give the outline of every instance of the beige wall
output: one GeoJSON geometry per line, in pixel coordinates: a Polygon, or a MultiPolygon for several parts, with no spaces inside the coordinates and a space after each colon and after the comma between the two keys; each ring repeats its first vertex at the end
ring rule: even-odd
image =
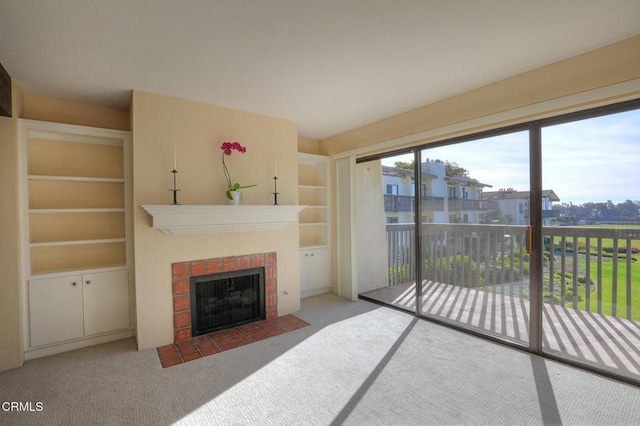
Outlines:
{"type": "Polygon", "coordinates": [[[0,183],[0,198],[2,202],[0,206],[0,269],[2,276],[0,283],[0,371],[21,366],[23,361],[21,319],[21,302],[19,232],[17,175],[17,144],[16,119],[0,117],[0,183]]]}
{"type": "Polygon", "coordinates": [[[25,93],[22,100],[22,112],[19,117],[36,120],[79,125],[94,127],[129,131],[130,127],[129,111],[128,110],[70,101],[29,94],[25,93]]]}
{"type": "MultiPolygon", "coordinates": [[[[360,148],[366,151],[369,145],[439,128],[543,102],[589,91],[640,78],[640,35],[626,40],[493,83],[377,122],[325,139],[320,142],[322,152],[331,155],[360,148]]],[[[512,122],[494,122],[481,127],[464,129],[463,133],[472,133],[488,128],[494,128],[533,119],[533,117],[515,117],[512,122]]],[[[583,105],[577,104],[566,109],[583,109],[593,105],[583,105]]],[[[545,115],[558,115],[564,111],[546,111],[545,115]]],[[[457,135],[453,134],[438,136],[440,140],[457,135]]],[[[616,99],[599,100],[604,103],[613,103],[616,99]]],[[[407,145],[415,145],[414,140],[407,145]]]]}
{"type": "Polygon", "coordinates": [[[22,118],[24,113],[24,94],[16,80],[12,80],[12,116],[15,118],[22,118]]]}
{"type": "Polygon", "coordinates": [[[302,153],[321,154],[320,149],[320,140],[299,136],[298,139],[298,151],[302,153]]]}
{"type": "Polygon", "coordinates": [[[244,204],[271,204],[273,200],[271,196],[274,161],[277,156],[279,203],[285,205],[297,204],[297,128],[294,122],[166,96],[134,91],[132,108],[133,128],[134,207],[134,232],[138,347],[144,349],[173,342],[173,315],[170,265],[174,262],[275,251],[278,255],[278,310],[280,315],[299,311],[299,267],[298,230],[296,225],[289,225],[282,231],[244,232],[188,236],[168,236],[150,227],[150,217],[137,206],[147,204],[171,204],[171,173],[175,145],[177,152],[179,203],[184,204],[224,204],[226,188],[222,169],[220,144],[224,141],[237,141],[246,146],[247,152],[243,154],[233,153],[227,164],[233,179],[243,184],[259,184],[256,188],[243,190],[244,204]]]}

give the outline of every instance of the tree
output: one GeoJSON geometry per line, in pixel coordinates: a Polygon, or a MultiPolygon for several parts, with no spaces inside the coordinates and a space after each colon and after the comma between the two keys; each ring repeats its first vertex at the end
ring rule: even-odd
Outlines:
{"type": "Polygon", "coordinates": [[[609,199],[605,202],[587,202],[583,204],[563,203],[558,205],[554,205],[553,209],[559,212],[559,220],[555,221],[560,224],[569,224],[574,221],[584,220],[586,222],[636,222],[640,221],[640,202],[637,201],[627,200],[621,203],[615,204],[609,199]],[[560,219],[562,217],[566,217],[566,219],[560,219]]]}
{"type": "Polygon", "coordinates": [[[634,202],[630,200],[626,200],[625,202],[617,204],[615,207],[619,220],[634,220],[638,218],[639,214],[638,206],[634,202]]]}
{"type": "Polygon", "coordinates": [[[469,171],[466,169],[460,166],[455,162],[445,161],[445,164],[446,176],[451,177],[464,177],[468,176],[469,171]]]}
{"type": "Polygon", "coordinates": [[[394,164],[395,167],[401,169],[409,170],[413,170],[414,168],[414,162],[413,160],[410,162],[396,161],[394,164]]]}
{"type": "Polygon", "coordinates": [[[579,220],[578,216],[572,215],[568,215],[564,216],[561,216],[555,219],[556,224],[563,226],[573,226],[577,225],[579,220]]]}

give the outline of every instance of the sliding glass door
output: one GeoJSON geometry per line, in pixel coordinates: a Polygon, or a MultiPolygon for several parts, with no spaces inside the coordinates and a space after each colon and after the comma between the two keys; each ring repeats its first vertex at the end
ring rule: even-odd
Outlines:
{"type": "Polygon", "coordinates": [[[529,254],[527,250],[527,233],[530,215],[529,152],[529,136],[526,130],[433,148],[423,149],[420,153],[421,160],[420,189],[420,248],[421,287],[419,291],[420,314],[452,323],[481,333],[527,345],[529,338],[529,254]]]}
{"type": "Polygon", "coordinates": [[[542,128],[542,177],[545,187],[553,191],[545,194],[545,202],[557,201],[551,215],[543,215],[544,260],[543,275],[543,351],[565,359],[640,380],[640,110],[629,111],[549,125],[542,128]]]}
{"type": "Polygon", "coordinates": [[[388,157],[376,157],[375,167],[382,185],[383,196],[375,204],[385,217],[378,221],[386,234],[386,247],[374,243],[362,247],[364,261],[374,258],[385,263],[386,284],[381,279],[361,293],[361,297],[390,305],[534,352],[640,383],[640,100],[533,122],[472,136],[419,147],[388,157]]]}

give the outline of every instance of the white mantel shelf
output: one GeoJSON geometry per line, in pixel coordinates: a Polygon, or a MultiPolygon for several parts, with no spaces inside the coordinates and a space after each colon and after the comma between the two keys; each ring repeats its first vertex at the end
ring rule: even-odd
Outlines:
{"type": "Polygon", "coordinates": [[[250,231],[279,230],[290,224],[298,222],[298,213],[307,206],[304,205],[172,205],[144,205],[140,206],[152,217],[152,227],[158,229],[167,235],[184,235],[250,231]]]}

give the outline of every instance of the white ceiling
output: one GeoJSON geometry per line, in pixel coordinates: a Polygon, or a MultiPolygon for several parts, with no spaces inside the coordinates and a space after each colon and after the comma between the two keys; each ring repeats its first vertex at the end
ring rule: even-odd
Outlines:
{"type": "Polygon", "coordinates": [[[509,76],[640,34],[640,0],[107,0],[0,0],[0,61],[25,92],[124,108],[130,106],[131,88],[170,95],[297,121],[300,136],[324,138],[509,76]]]}

